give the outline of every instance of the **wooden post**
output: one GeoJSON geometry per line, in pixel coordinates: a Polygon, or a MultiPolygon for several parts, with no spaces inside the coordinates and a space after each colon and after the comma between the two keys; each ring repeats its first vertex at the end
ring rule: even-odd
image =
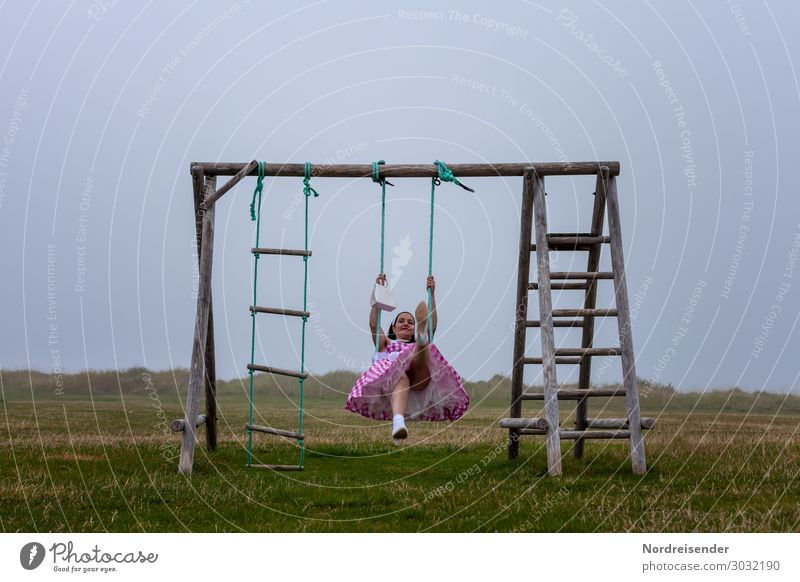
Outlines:
{"type": "MultiPolygon", "coordinates": [[[[532,179],[532,173],[525,173],[523,180],[523,189],[522,193],[517,288],[515,310],[515,327],[512,370],[512,390],[510,414],[512,418],[521,418],[521,397],[523,390],[525,345],[529,281],[533,207],[532,188],[529,183],[532,179]]],[[[514,459],[518,456],[520,432],[518,428],[509,428],[508,455],[509,459],[514,459]]]]}
{"type": "MultiPolygon", "coordinates": [[[[206,415],[206,445],[209,450],[215,450],[217,441],[216,386],[215,363],[215,349],[213,315],[213,295],[210,295],[208,325],[205,352],[205,372],[204,384],[206,415]]],[[[200,207],[202,199],[208,199],[209,194],[215,191],[216,177],[212,176],[204,180],[202,166],[192,166],[196,236],[198,252],[198,268],[201,260],[202,224],[203,214],[200,207]]]]}
{"type": "Polygon", "coordinates": [[[547,443],[548,471],[549,475],[554,476],[562,474],[560,438],[559,430],[558,393],[556,370],[549,257],[547,234],[547,223],[545,193],[543,179],[533,172],[526,172],[526,188],[532,191],[534,215],[539,291],[540,331],[542,350],[545,408],[545,418],[548,424],[546,439],[547,443]]]}
{"type": "MultiPolygon", "coordinates": [[[[590,234],[596,236],[602,236],[605,214],[605,194],[608,177],[608,168],[603,166],[597,175],[590,234]]],[[[578,385],[579,389],[590,389],[592,358],[588,357],[581,360],[578,385]]],[[[592,346],[594,337],[594,317],[584,317],[581,346],[585,348],[592,346]]],[[[576,430],[585,430],[587,427],[588,399],[581,399],[578,403],[576,411],[576,430]]],[[[584,303],[584,309],[592,309],[596,307],[597,279],[588,279],[584,303]]],[[[602,248],[602,244],[596,244],[588,251],[587,272],[598,271],[602,248]]],[[[575,458],[582,458],[584,450],[584,439],[578,439],[573,448],[573,454],[575,458]]]]}
{"type": "MultiPolygon", "coordinates": [[[[199,284],[195,328],[187,399],[185,405],[184,418],[193,419],[199,416],[200,395],[201,385],[205,376],[205,356],[211,296],[211,284],[214,226],[214,206],[204,209],[204,202],[199,209],[204,210],[203,217],[202,240],[200,250],[199,284]]],[[[193,423],[188,422],[183,432],[179,466],[179,473],[191,473],[192,469],[196,442],[196,434],[197,428],[193,423]]]]}
{"type": "Polygon", "coordinates": [[[623,380],[626,393],[625,397],[630,431],[631,460],[634,474],[640,475],[646,473],[646,462],[641,423],[640,407],[634,358],[632,334],[624,266],[623,247],[621,232],[619,206],[616,187],[616,177],[611,177],[607,193],[607,202],[612,266],[618,315],[618,324],[622,363],[623,380]]]}

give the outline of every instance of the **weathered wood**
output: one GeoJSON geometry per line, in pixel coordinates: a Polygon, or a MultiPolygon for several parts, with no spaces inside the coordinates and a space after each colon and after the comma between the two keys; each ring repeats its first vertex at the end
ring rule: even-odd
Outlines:
{"type": "MultiPolygon", "coordinates": [[[[555,364],[560,365],[560,364],[569,365],[578,364],[581,362],[581,358],[569,357],[555,357],[555,364]]],[[[539,357],[527,357],[523,359],[525,365],[543,365],[543,358],[539,357]]]]}
{"type": "Polygon", "coordinates": [[[622,363],[623,381],[626,391],[626,404],[630,427],[630,439],[632,467],[634,474],[640,475],[646,473],[646,461],[640,417],[640,408],[637,381],[635,369],[632,334],[625,273],[619,207],[615,178],[611,177],[606,197],[611,243],[611,258],[614,277],[615,296],[618,313],[618,325],[620,345],[622,349],[622,363]]]}
{"type": "Polygon", "coordinates": [[[210,207],[220,198],[244,178],[252,173],[255,173],[257,168],[258,162],[253,160],[245,165],[229,180],[215,192],[209,196],[206,197],[206,206],[210,207]]]}
{"type": "Polygon", "coordinates": [[[288,249],[266,248],[252,248],[251,251],[252,254],[275,255],[282,255],[303,256],[312,257],[312,251],[298,250],[288,249]]]}
{"type": "MultiPolygon", "coordinates": [[[[553,320],[553,327],[581,327],[585,325],[585,320],[553,320]]],[[[525,322],[527,327],[540,327],[541,325],[540,320],[529,320],[525,322]]]]}
{"type": "Polygon", "coordinates": [[[630,431],[626,430],[582,430],[584,431],[565,429],[561,429],[560,434],[561,438],[569,440],[598,439],[625,439],[630,437],[630,431]]]}
{"type": "MultiPolygon", "coordinates": [[[[215,450],[217,441],[216,389],[215,359],[213,313],[213,293],[211,293],[209,301],[209,317],[204,358],[206,371],[204,381],[205,402],[207,422],[206,431],[206,445],[209,450],[215,450]]],[[[201,200],[215,189],[216,177],[204,178],[201,166],[192,167],[193,192],[194,204],[198,267],[201,259],[202,225],[203,213],[201,209],[201,200]]]]}
{"type": "MultiPolygon", "coordinates": [[[[612,175],[618,175],[621,165],[616,161],[595,161],[593,162],[567,162],[521,163],[447,164],[456,177],[522,176],[527,168],[532,168],[539,176],[556,175],[587,175],[596,174],[601,166],[609,167],[612,175]]],[[[340,177],[355,178],[359,177],[372,178],[372,164],[311,164],[311,175],[315,177],[340,177]]],[[[437,166],[430,164],[384,164],[380,170],[382,178],[392,178],[433,177],[438,176],[437,166]]],[[[193,162],[191,166],[201,165],[206,176],[235,175],[249,164],[220,162],[193,162]]],[[[265,172],[267,176],[303,177],[305,164],[301,163],[289,163],[285,164],[267,163],[265,172]]],[[[256,166],[247,175],[256,175],[256,166]]]]}
{"type": "Polygon", "coordinates": [[[592,232],[578,233],[564,233],[552,232],[548,234],[548,238],[564,238],[585,237],[589,237],[594,236],[592,232]]]}
{"type": "Polygon", "coordinates": [[[310,312],[307,311],[277,308],[257,306],[250,306],[249,308],[252,313],[254,311],[258,313],[273,314],[287,316],[306,317],[306,318],[310,317],[310,312]]]}
{"type": "Polygon", "coordinates": [[[572,237],[566,236],[556,236],[550,235],[547,239],[551,249],[554,244],[568,245],[573,244],[584,244],[594,246],[598,244],[609,243],[611,237],[598,235],[588,236],[583,236],[577,235],[572,237]]]}
{"type": "MultiPolygon", "coordinates": [[[[557,398],[564,400],[578,400],[590,397],[606,397],[625,396],[626,392],[624,388],[614,389],[596,388],[587,390],[575,389],[559,389],[557,392],[557,398]]],[[[545,393],[537,393],[529,392],[522,394],[522,400],[545,400],[545,393]]]]}
{"type": "Polygon", "coordinates": [[[245,429],[251,431],[259,432],[267,434],[271,434],[294,439],[298,440],[302,440],[305,438],[303,434],[295,431],[291,431],[253,424],[246,424],[245,429]]]}
{"type": "Polygon", "coordinates": [[[267,373],[275,374],[305,379],[308,377],[308,373],[295,372],[295,371],[278,368],[255,364],[248,364],[246,369],[250,370],[259,371],[267,373]]]}
{"type": "Polygon", "coordinates": [[[250,468],[265,469],[280,471],[301,471],[305,469],[302,466],[296,465],[287,465],[265,464],[252,464],[247,466],[250,468]]]}
{"type": "MultiPolygon", "coordinates": [[[[204,208],[201,250],[200,257],[199,283],[195,327],[188,391],[185,407],[185,418],[197,418],[199,413],[200,397],[201,386],[205,378],[205,355],[207,338],[211,288],[214,227],[214,206],[204,208]]],[[[194,454],[196,443],[196,427],[188,422],[183,433],[179,465],[179,472],[184,473],[192,473],[194,454]]]]}
{"type": "Polygon", "coordinates": [[[612,347],[608,348],[556,348],[556,356],[615,356],[620,355],[621,351],[620,348],[612,347]]]}
{"type": "Polygon", "coordinates": [[[553,311],[553,317],[584,317],[588,318],[597,317],[614,317],[618,315],[618,309],[557,309],[553,311]]]}
{"type": "MultiPolygon", "coordinates": [[[[594,429],[628,429],[628,418],[611,418],[603,419],[587,418],[587,427],[594,429]]],[[[641,417],[641,428],[647,430],[654,428],[656,422],[654,418],[645,417],[641,417]]]]}
{"type": "Polygon", "coordinates": [[[554,476],[562,474],[557,387],[556,364],[550,277],[550,272],[547,236],[547,219],[545,194],[543,177],[529,170],[525,174],[526,187],[533,190],[534,224],[536,245],[542,251],[537,254],[537,264],[539,291],[539,308],[541,321],[540,332],[543,362],[544,397],[545,418],[548,424],[547,437],[548,474],[554,476]]]}
{"type": "Polygon", "coordinates": [[[605,279],[610,280],[614,278],[613,272],[598,272],[553,272],[551,275],[551,279],[556,280],[565,280],[584,279],[588,280],[605,279]]]}
{"type": "MultiPolygon", "coordinates": [[[[583,290],[587,289],[588,284],[584,282],[580,283],[576,283],[560,281],[551,281],[551,289],[560,290],[583,290]]],[[[540,285],[536,282],[529,283],[529,290],[538,290],[540,285]]]]}
{"type": "MultiPolygon", "coordinates": [[[[186,422],[185,419],[176,419],[171,422],[170,427],[173,432],[181,432],[184,430],[186,422]]],[[[206,423],[207,416],[203,414],[199,414],[197,418],[195,427],[198,427],[206,423]]]]}
{"type": "MultiPolygon", "coordinates": [[[[549,250],[566,251],[590,251],[596,248],[599,252],[599,245],[610,242],[610,237],[604,236],[555,236],[551,235],[547,237],[549,250]]],[[[531,251],[536,251],[536,244],[531,244],[531,251]]]]}
{"type": "MultiPolygon", "coordinates": [[[[602,430],[580,430],[562,429],[558,431],[560,439],[567,440],[602,439],[625,439],[630,438],[631,431],[627,430],[606,431],[602,430]]],[[[522,435],[541,436],[546,436],[545,431],[534,429],[524,429],[520,431],[522,435]]]]}
{"type": "Polygon", "coordinates": [[[210,293],[209,300],[209,311],[207,335],[205,353],[205,377],[204,381],[205,403],[206,415],[207,419],[205,432],[206,436],[206,445],[208,450],[215,450],[217,442],[217,410],[216,387],[215,350],[213,308],[213,293],[210,293]]]}
{"type": "MultiPolygon", "coordinates": [[[[518,258],[514,340],[512,370],[511,401],[510,411],[511,417],[517,418],[521,416],[521,403],[519,399],[523,391],[524,361],[528,303],[529,299],[527,286],[530,274],[530,253],[528,249],[531,241],[533,213],[533,200],[532,189],[528,188],[529,175],[524,178],[521,200],[519,250],[518,258]]],[[[518,455],[519,439],[518,429],[509,429],[508,454],[509,459],[515,459],[518,455]]]]}
{"type": "MultiPolygon", "coordinates": [[[[608,182],[608,169],[603,167],[596,177],[595,194],[592,214],[591,233],[590,237],[575,237],[582,239],[602,239],[602,243],[610,243],[610,237],[602,236],[605,219],[605,194],[608,182]]],[[[590,389],[592,358],[586,358],[582,360],[579,372],[578,389],[590,389]]],[[[588,399],[580,399],[577,404],[575,430],[583,430],[587,429],[588,399]]],[[[588,280],[583,307],[588,310],[596,309],[597,285],[596,280],[588,280]]],[[[587,272],[593,272],[598,271],[601,253],[601,245],[593,245],[590,249],[587,259],[587,272]]],[[[587,348],[592,345],[594,338],[594,318],[588,317],[582,331],[581,346],[587,348]]],[[[573,457],[582,458],[584,450],[583,440],[578,440],[573,448],[573,457]]]]}
{"type": "Polygon", "coordinates": [[[543,418],[504,418],[499,421],[500,428],[529,429],[536,429],[547,430],[547,421],[543,418]]]}

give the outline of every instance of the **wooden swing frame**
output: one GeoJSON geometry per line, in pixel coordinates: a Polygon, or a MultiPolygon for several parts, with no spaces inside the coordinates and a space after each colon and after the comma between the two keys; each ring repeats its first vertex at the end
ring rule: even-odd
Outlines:
{"type": "MultiPolygon", "coordinates": [[[[214,451],[217,441],[216,379],[213,310],[211,289],[214,237],[214,214],[216,202],[246,177],[257,175],[257,161],[247,163],[191,162],[190,167],[193,187],[195,230],[198,248],[199,283],[193,345],[184,420],[173,423],[175,431],[182,433],[179,472],[192,473],[198,426],[206,426],[206,447],[214,451]],[[205,392],[205,414],[200,414],[201,387],[205,392]],[[233,176],[224,184],[217,189],[218,176],[233,176]],[[185,418],[195,418],[197,422],[186,422],[185,418]]],[[[463,178],[475,177],[554,176],[605,175],[613,179],[620,172],[620,163],[615,161],[584,162],[452,164],[448,166],[456,177],[463,178]]],[[[524,356],[524,340],[520,345],[519,336],[523,337],[527,322],[527,293],[532,287],[527,280],[530,253],[534,248],[527,228],[527,242],[521,239],[520,248],[518,293],[511,401],[512,416],[519,416],[522,393],[522,365],[529,362],[524,356]]],[[[372,164],[311,164],[311,176],[321,178],[373,178],[372,164]]],[[[380,164],[380,178],[430,178],[439,175],[435,164],[380,164]]],[[[301,163],[273,164],[267,163],[265,173],[268,177],[304,177],[305,165],[301,163]]],[[[518,437],[526,429],[510,428],[509,458],[517,457],[518,437]]],[[[580,388],[587,388],[590,374],[591,356],[581,360],[580,388]]],[[[578,407],[579,423],[586,426],[586,405],[578,407]]],[[[520,210],[523,214],[532,211],[525,198],[520,210]]],[[[596,203],[593,215],[593,225],[597,222],[599,209],[596,203]]],[[[576,457],[582,453],[584,441],[580,440],[576,457]]],[[[520,235],[525,236],[524,219],[520,235]]]]}

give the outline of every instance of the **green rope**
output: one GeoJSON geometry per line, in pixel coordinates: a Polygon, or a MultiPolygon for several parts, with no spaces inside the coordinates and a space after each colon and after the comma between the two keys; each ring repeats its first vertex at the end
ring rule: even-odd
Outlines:
{"type": "Polygon", "coordinates": [[[304,177],[303,181],[304,187],[304,193],[307,198],[312,192],[315,198],[319,196],[319,194],[315,189],[310,186],[311,172],[311,166],[310,162],[306,162],[304,166],[304,177]]]}
{"type": "MultiPolygon", "coordinates": [[[[381,160],[372,163],[372,181],[381,185],[381,224],[380,247],[380,268],[379,273],[383,274],[384,270],[385,224],[385,202],[386,180],[380,177],[380,165],[385,164],[385,160],[381,160]]],[[[376,334],[375,341],[375,351],[379,352],[379,345],[381,329],[381,310],[378,309],[376,334]]]]}
{"type": "MultiPolygon", "coordinates": [[[[433,162],[437,169],[437,176],[432,177],[431,186],[430,225],[429,236],[429,260],[428,277],[432,276],[433,243],[434,237],[434,228],[435,188],[443,182],[452,182],[466,190],[474,193],[473,189],[463,184],[455,177],[453,173],[443,162],[437,160],[433,162]]],[[[429,342],[433,342],[432,291],[430,287],[427,287],[428,305],[428,334],[429,342]]]]}
{"type": "Polygon", "coordinates": [[[259,213],[260,211],[261,194],[263,189],[263,181],[266,162],[258,161],[258,179],[257,183],[250,206],[250,213],[251,221],[256,221],[256,199],[258,196],[259,213]]]}
{"type": "MultiPolygon", "coordinates": [[[[311,172],[311,166],[310,162],[306,162],[304,168],[303,190],[305,197],[305,207],[304,250],[308,252],[308,204],[310,196],[319,197],[318,192],[310,186],[311,172]]],[[[299,377],[299,401],[298,432],[302,434],[303,426],[303,411],[304,379],[299,377]]],[[[301,374],[305,372],[305,343],[307,318],[304,314],[302,318],[301,355],[301,366],[300,370],[301,374]]],[[[308,265],[308,255],[303,255],[304,271],[303,304],[303,312],[307,310],[308,265]]],[[[300,450],[300,458],[299,467],[304,468],[305,448],[305,440],[297,440],[300,450]]]]}
{"type": "MultiPolygon", "coordinates": [[[[435,202],[434,204],[435,191],[438,181],[437,177],[433,177],[431,183],[430,227],[429,234],[429,254],[428,277],[432,276],[433,241],[434,227],[434,212],[435,202]]],[[[428,317],[428,342],[433,343],[432,312],[432,291],[430,287],[426,286],[427,291],[428,317]]],[[[448,168],[447,171],[450,175],[450,180],[443,178],[446,181],[454,181],[455,178],[448,168]]],[[[437,161],[434,164],[445,166],[441,162],[437,161]]],[[[439,170],[440,176],[442,173],[441,166],[439,170]]]]}
{"type": "MultiPolygon", "coordinates": [[[[263,186],[263,182],[265,175],[266,162],[260,160],[257,164],[258,178],[252,201],[250,206],[251,220],[256,220],[256,247],[259,247],[261,206],[263,186]],[[258,208],[258,212],[256,217],[256,203],[258,208]]],[[[256,312],[252,309],[251,314],[251,357],[250,361],[251,367],[249,371],[249,424],[253,424],[253,403],[254,381],[254,370],[251,368],[254,363],[256,320],[256,312]]],[[[253,306],[257,306],[257,287],[258,265],[259,254],[255,252],[254,258],[253,295],[253,306]]],[[[252,430],[248,430],[248,467],[252,462],[252,430]]]]}
{"type": "Polygon", "coordinates": [[[385,180],[381,180],[380,175],[380,165],[385,163],[384,159],[373,163],[372,164],[372,181],[381,185],[381,227],[380,250],[380,269],[379,273],[383,273],[384,267],[384,246],[385,224],[385,180]]]}

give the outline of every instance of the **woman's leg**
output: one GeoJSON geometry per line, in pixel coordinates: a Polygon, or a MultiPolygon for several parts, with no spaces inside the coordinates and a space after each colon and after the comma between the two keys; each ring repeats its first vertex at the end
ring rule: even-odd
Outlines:
{"type": "Polygon", "coordinates": [[[410,386],[409,377],[405,374],[403,374],[393,388],[391,395],[392,414],[395,415],[405,415],[408,399],[410,386]]]}
{"type": "Polygon", "coordinates": [[[408,376],[404,373],[396,383],[391,394],[391,401],[393,417],[392,426],[392,436],[396,445],[408,436],[408,430],[405,424],[404,418],[407,406],[410,385],[408,376]]]}
{"type": "MultiPolygon", "coordinates": [[[[428,340],[417,343],[408,373],[410,380],[410,390],[421,390],[426,388],[430,381],[428,340]]],[[[427,338],[428,314],[427,304],[424,302],[420,302],[415,311],[417,322],[417,338],[423,337],[427,338]]]]}
{"type": "Polygon", "coordinates": [[[415,349],[411,365],[407,373],[410,381],[410,390],[421,390],[426,388],[430,382],[429,357],[429,353],[428,346],[422,346],[418,344],[415,349]]]}

